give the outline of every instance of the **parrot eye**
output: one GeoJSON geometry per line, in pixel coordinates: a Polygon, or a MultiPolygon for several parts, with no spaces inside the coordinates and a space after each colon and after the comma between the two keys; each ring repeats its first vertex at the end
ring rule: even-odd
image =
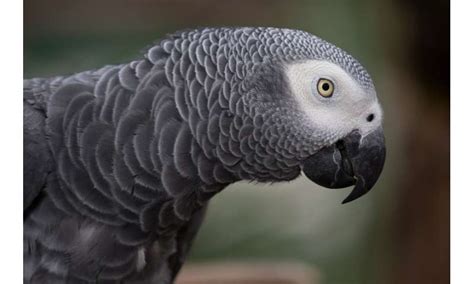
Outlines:
{"type": "Polygon", "coordinates": [[[334,87],[333,82],[327,79],[324,78],[320,78],[317,84],[317,90],[320,95],[327,98],[332,96],[334,91],[334,87]]]}

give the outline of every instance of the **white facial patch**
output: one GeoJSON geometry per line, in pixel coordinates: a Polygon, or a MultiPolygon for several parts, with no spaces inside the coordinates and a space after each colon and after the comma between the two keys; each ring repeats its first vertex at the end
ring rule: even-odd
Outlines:
{"type": "Polygon", "coordinates": [[[382,121],[382,111],[377,99],[374,89],[367,89],[363,87],[349,74],[343,69],[337,65],[328,61],[314,60],[303,61],[286,66],[286,73],[292,94],[297,102],[301,110],[306,114],[308,119],[314,126],[315,130],[331,140],[326,142],[332,143],[348,134],[355,129],[359,130],[363,137],[380,126],[382,121]],[[334,91],[331,97],[324,97],[318,93],[317,83],[321,79],[326,79],[331,81],[334,86],[334,91]]]}

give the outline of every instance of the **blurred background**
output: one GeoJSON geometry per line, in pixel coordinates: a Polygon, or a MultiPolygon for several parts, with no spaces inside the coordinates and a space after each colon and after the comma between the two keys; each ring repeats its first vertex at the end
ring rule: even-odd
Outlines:
{"type": "MultiPolygon", "coordinates": [[[[397,0],[235,1],[216,1],[88,0],[76,1],[54,0],[24,0],[24,78],[65,74],[112,64],[126,62],[141,56],[143,49],[164,35],[180,29],[204,26],[269,26],[301,29],[317,35],[344,49],[362,62],[372,76],[385,112],[385,129],[388,153],[384,172],[373,190],[361,199],[345,205],[339,204],[350,191],[321,189],[303,177],[292,182],[269,186],[241,183],[232,185],[212,200],[206,220],[198,236],[180,279],[181,283],[200,283],[202,276],[215,277],[213,283],[219,283],[217,274],[230,270],[242,275],[256,272],[267,276],[287,272],[299,275],[286,282],[256,280],[244,283],[449,283],[450,262],[449,257],[449,104],[450,100],[449,23],[449,0],[397,0]]],[[[212,283],[208,278],[201,283],[212,283]]]]}

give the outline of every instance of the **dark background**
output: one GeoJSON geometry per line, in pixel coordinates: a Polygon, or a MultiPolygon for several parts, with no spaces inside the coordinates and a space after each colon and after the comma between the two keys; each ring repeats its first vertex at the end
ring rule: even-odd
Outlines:
{"type": "Polygon", "coordinates": [[[58,75],[129,61],[140,56],[143,49],[164,35],[180,29],[204,26],[270,26],[302,29],[317,35],[346,50],[360,60],[372,76],[385,112],[385,127],[388,153],[385,169],[375,189],[363,198],[346,205],[339,204],[349,190],[323,190],[304,178],[289,183],[267,186],[239,183],[227,189],[213,200],[205,223],[193,248],[189,263],[208,262],[270,260],[301,262],[319,271],[321,283],[449,283],[449,78],[449,1],[408,0],[228,1],[83,0],[79,1],[51,0],[24,0],[24,78],[58,75]]]}

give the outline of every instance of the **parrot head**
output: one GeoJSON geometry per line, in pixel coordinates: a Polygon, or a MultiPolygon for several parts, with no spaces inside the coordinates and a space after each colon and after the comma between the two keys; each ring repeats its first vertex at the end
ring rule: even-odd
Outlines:
{"type": "Polygon", "coordinates": [[[302,172],[316,184],[329,188],[355,187],[343,203],[351,201],[365,194],[374,186],[382,171],[385,159],[385,141],[382,127],[383,113],[377,97],[374,85],[368,73],[358,61],[341,49],[310,34],[291,31],[295,40],[284,43],[295,52],[281,56],[276,52],[271,60],[264,62],[254,70],[248,89],[252,89],[244,97],[248,111],[254,122],[265,121],[254,130],[254,136],[260,137],[261,147],[266,151],[259,151],[273,157],[266,159],[272,161],[264,165],[272,170],[272,177],[281,177],[281,180],[291,180],[302,172]]]}

